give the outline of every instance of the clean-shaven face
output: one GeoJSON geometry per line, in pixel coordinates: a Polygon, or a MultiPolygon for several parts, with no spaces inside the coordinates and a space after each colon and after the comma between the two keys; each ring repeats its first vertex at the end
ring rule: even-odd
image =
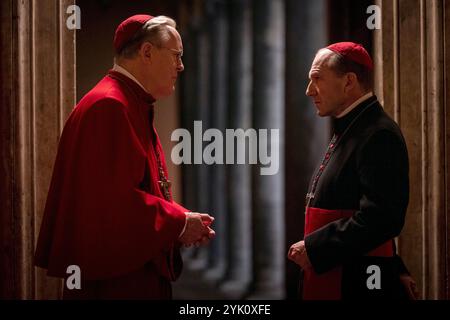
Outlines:
{"type": "Polygon", "coordinates": [[[155,97],[165,97],[171,95],[175,89],[175,84],[179,73],[184,70],[184,66],[182,62],[183,47],[180,35],[174,28],[170,27],[170,38],[167,40],[162,42],[162,46],[160,48],[156,47],[152,51],[152,71],[150,75],[153,79],[152,83],[154,84],[154,93],[155,97]]]}
{"type": "Polygon", "coordinates": [[[327,116],[335,116],[341,112],[345,102],[345,88],[346,80],[345,76],[338,76],[328,65],[328,60],[330,56],[334,54],[331,50],[325,49],[318,52],[312,64],[309,74],[310,81],[307,88],[306,93],[307,96],[311,97],[317,109],[317,114],[322,117],[327,116]]]}

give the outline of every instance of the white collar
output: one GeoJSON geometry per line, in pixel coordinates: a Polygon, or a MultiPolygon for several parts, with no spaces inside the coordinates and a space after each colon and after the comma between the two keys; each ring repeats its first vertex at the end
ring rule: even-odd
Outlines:
{"type": "Polygon", "coordinates": [[[342,112],[338,115],[334,117],[338,118],[341,118],[346,115],[350,112],[360,104],[368,99],[373,96],[373,92],[370,92],[362,96],[342,112]]]}
{"type": "Polygon", "coordinates": [[[131,73],[121,66],[115,63],[114,62],[113,68],[112,70],[120,73],[124,75],[132,80],[138,84],[144,91],[148,93],[148,92],[145,88],[131,73]]]}

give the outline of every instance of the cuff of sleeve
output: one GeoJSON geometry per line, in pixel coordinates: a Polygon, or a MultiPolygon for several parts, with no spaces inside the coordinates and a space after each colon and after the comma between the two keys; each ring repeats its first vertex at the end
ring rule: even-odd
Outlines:
{"type": "Polygon", "coordinates": [[[317,258],[316,250],[315,249],[311,242],[312,234],[307,235],[309,236],[304,237],[304,244],[306,253],[310,262],[312,268],[316,273],[321,274],[327,271],[319,262],[317,258]]]}
{"type": "Polygon", "coordinates": [[[184,233],[186,229],[187,221],[187,216],[189,213],[190,212],[185,212],[186,217],[184,225],[182,230],[180,234],[179,233],[179,238],[181,238],[184,233]]]}

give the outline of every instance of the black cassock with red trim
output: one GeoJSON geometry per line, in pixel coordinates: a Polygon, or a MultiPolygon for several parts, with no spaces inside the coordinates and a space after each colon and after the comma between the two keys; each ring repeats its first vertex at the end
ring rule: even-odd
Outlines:
{"type": "Polygon", "coordinates": [[[394,239],[402,230],[409,198],[408,157],[406,145],[399,127],[384,111],[374,95],[362,103],[342,118],[336,120],[334,136],[323,159],[312,178],[307,197],[305,228],[305,246],[313,268],[303,272],[303,299],[406,298],[400,284],[399,274],[407,271],[400,258],[396,255],[394,239]]]}

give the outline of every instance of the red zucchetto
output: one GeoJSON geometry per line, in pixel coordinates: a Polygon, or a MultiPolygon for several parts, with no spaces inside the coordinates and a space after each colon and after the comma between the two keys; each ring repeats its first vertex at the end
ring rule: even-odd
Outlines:
{"type": "Polygon", "coordinates": [[[126,43],[130,41],[133,37],[147,21],[153,18],[153,16],[141,14],[137,15],[133,15],[122,22],[120,24],[117,28],[115,32],[114,41],[114,46],[116,53],[119,53],[126,43]]]}
{"type": "Polygon", "coordinates": [[[373,62],[370,56],[363,46],[359,44],[351,42],[340,42],[338,43],[334,43],[325,48],[339,54],[345,58],[362,65],[366,66],[368,69],[373,70],[373,62]]]}

